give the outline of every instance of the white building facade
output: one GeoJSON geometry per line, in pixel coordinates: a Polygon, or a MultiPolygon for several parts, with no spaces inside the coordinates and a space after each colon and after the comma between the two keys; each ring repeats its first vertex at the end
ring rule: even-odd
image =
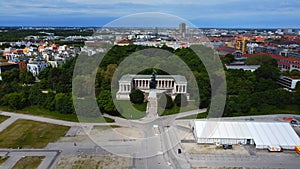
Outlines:
{"type": "MultiPolygon", "coordinates": [[[[130,94],[132,89],[138,89],[144,92],[146,96],[149,94],[150,84],[150,80],[152,75],[136,75],[129,74],[122,76],[122,77],[119,81],[119,89],[115,97],[119,100],[128,100],[130,99],[129,94],[130,94]]],[[[175,98],[177,94],[184,94],[186,95],[188,100],[189,100],[189,93],[187,93],[187,81],[185,77],[180,75],[157,75],[156,78],[156,86],[157,94],[165,93],[170,94],[173,99],[175,98]]]]}
{"type": "Polygon", "coordinates": [[[28,63],[27,66],[27,71],[31,72],[34,76],[36,76],[43,70],[49,66],[49,64],[44,62],[31,62],[33,63],[28,63]]]}

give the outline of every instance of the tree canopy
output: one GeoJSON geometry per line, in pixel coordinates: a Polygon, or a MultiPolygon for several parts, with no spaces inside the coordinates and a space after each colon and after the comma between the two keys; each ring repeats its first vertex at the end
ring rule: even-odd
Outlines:
{"type": "Polygon", "coordinates": [[[137,89],[133,89],[130,94],[129,97],[130,95],[130,101],[135,104],[142,104],[144,101],[144,94],[141,90],[137,89]]]}

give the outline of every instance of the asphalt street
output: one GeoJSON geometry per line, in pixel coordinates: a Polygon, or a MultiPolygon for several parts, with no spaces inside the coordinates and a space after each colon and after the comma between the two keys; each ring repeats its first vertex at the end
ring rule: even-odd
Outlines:
{"type": "MultiPolygon", "coordinates": [[[[0,150],[0,154],[5,154],[11,157],[3,163],[0,168],[10,168],[20,159],[24,156],[46,156],[39,168],[53,168],[61,156],[93,155],[109,155],[113,154],[132,158],[131,168],[161,169],[176,168],[182,169],[194,167],[242,167],[265,168],[299,168],[300,164],[299,155],[255,155],[255,154],[246,156],[224,155],[192,154],[188,154],[184,152],[181,146],[179,138],[175,129],[178,121],[189,121],[187,120],[175,120],[179,115],[170,115],[172,116],[157,117],[153,119],[129,120],[115,117],[116,123],[106,123],[102,124],[96,123],[83,123],[69,122],[47,118],[21,114],[5,112],[0,112],[1,115],[11,116],[10,118],[0,124],[0,131],[4,129],[18,119],[27,119],[72,127],[66,135],[75,136],[81,126],[84,130],[88,132],[96,125],[116,125],[127,126],[132,128],[141,130],[143,135],[141,139],[125,140],[116,140],[96,142],[80,142],[76,143],[70,142],[63,142],[49,143],[46,148],[42,149],[19,150],[7,149],[0,150]],[[182,151],[180,154],[179,149],[182,151]]],[[[284,115],[273,115],[271,116],[264,116],[256,117],[251,115],[251,118],[262,120],[272,118],[280,118],[284,115]]],[[[194,110],[182,114],[180,117],[196,114],[200,112],[204,112],[204,110],[194,110]]],[[[236,118],[229,118],[225,120],[245,119],[250,117],[238,117],[236,118]]]]}

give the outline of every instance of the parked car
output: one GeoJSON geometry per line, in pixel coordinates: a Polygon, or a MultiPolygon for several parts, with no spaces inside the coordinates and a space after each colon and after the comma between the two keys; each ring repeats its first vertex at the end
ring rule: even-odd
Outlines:
{"type": "Polygon", "coordinates": [[[230,144],[225,144],[223,145],[223,149],[226,149],[224,150],[228,149],[232,149],[232,145],[230,144]]]}

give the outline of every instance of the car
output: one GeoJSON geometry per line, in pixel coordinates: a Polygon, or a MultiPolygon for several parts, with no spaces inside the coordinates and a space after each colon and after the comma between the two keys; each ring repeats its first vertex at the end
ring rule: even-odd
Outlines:
{"type": "Polygon", "coordinates": [[[223,149],[226,149],[224,150],[228,149],[232,149],[232,145],[230,144],[225,144],[223,145],[223,149]]]}
{"type": "Polygon", "coordinates": [[[293,124],[298,124],[296,120],[291,120],[290,123],[293,124]]]}

